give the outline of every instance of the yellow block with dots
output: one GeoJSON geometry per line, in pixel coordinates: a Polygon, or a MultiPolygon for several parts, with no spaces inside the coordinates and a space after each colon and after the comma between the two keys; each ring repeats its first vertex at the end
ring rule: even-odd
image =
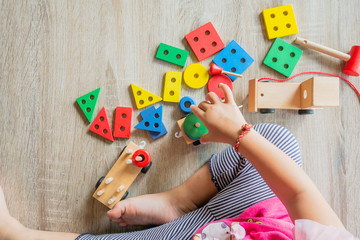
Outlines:
{"type": "Polygon", "coordinates": [[[194,63],[194,64],[189,65],[185,70],[183,75],[184,81],[188,87],[196,89],[203,88],[201,87],[205,86],[209,79],[209,74],[207,69],[202,65],[198,63],[194,63]]]}
{"type": "Polygon", "coordinates": [[[286,5],[277,7],[266,9],[262,12],[264,20],[266,31],[269,39],[271,39],[290,35],[297,34],[298,30],[293,9],[292,5],[286,5]]]}
{"type": "Polygon", "coordinates": [[[175,72],[167,71],[165,75],[164,89],[163,96],[163,100],[167,102],[179,102],[180,100],[180,95],[182,76],[182,72],[175,72]]]}
{"type": "Polygon", "coordinates": [[[139,87],[134,84],[131,84],[132,90],[137,108],[138,109],[140,109],[146,107],[162,100],[162,98],[150,92],[139,87]]]}

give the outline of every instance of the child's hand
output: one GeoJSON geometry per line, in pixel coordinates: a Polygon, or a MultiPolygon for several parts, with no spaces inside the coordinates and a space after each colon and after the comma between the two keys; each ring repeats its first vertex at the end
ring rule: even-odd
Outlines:
{"type": "Polygon", "coordinates": [[[219,87],[223,90],[225,98],[223,103],[215,93],[209,92],[206,96],[206,101],[201,102],[198,106],[193,105],[190,107],[193,113],[202,121],[209,131],[209,132],[201,137],[200,141],[201,143],[212,142],[221,142],[230,144],[234,145],[237,138],[238,138],[242,125],[246,123],[246,122],[242,114],[238,108],[233,98],[233,95],[229,87],[225,84],[220,83],[219,87]]]}

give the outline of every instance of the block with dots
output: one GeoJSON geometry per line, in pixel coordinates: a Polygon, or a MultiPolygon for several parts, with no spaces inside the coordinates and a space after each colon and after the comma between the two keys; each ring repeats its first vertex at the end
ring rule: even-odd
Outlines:
{"type": "MultiPolygon", "coordinates": [[[[233,39],[213,60],[214,63],[219,66],[225,71],[234,72],[232,73],[242,74],[254,61],[252,57],[235,41],[233,39]]],[[[235,76],[228,75],[233,82],[237,77],[235,76]]]]}
{"type": "MultiPolygon", "coordinates": [[[[160,132],[149,131],[150,134],[153,140],[155,140],[164,135],[167,134],[167,129],[165,127],[164,123],[162,122],[160,126],[160,132]]],[[[153,106],[151,106],[151,107],[147,109],[142,111],[140,114],[143,119],[144,119],[148,116],[153,112],[155,111],[155,107],[153,106]]]]}
{"type": "Polygon", "coordinates": [[[277,7],[266,9],[262,12],[263,17],[268,39],[271,39],[290,35],[297,34],[298,30],[294,13],[292,5],[285,5],[277,7]]]}
{"type": "Polygon", "coordinates": [[[156,58],[172,63],[178,65],[182,67],[184,67],[185,64],[189,53],[188,51],[181,49],[162,43],[160,43],[158,50],[156,54],[156,58]]]}
{"type": "Polygon", "coordinates": [[[91,125],[89,129],[91,131],[111,141],[114,141],[110,127],[105,107],[103,107],[91,125]]]}
{"type": "Polygon", "coordinates": [[[121,138],[130,138],[131,130],[132,110],[132,108],[130,107],[116,107],[115,115],[114,130],[114,137],[121,138]]]}
{"type": "Polygon", "coordinates": [[[134,84],[131,84],[132,90],[137,108],[140,109],[148,106],[158,102],[162,100],[162,98],[150,92],[139,87],[134,84]]]}
{"type": "Polygon", "coordinates": [[[162,116],[162,111],[163,107],[162,105],[154,111],[145,118],[138,124],[135,127],[135,128],[145,130],[157,132],[161,132],[162,116]]]}
{"type": "Polygon", "coordinates": [[[163,97],[163,101],[168,102],[179,102],[180,100],[180,96],[182,77],[182,72],[175,72],[167,71],[165,75],[164,88],[163,97]]]}
{"type": "Polygon", "coordinates": [[[301,50],[279,38],[277,38],[274,42],[264,60],[263,64],[271,68],[288,77],[292,74],[293,71],[303,52],[301,50]]]}
{"type": "Polygon", "coordinates": [[[79,106],[83,112],[89,122],[93,121],[92,120],[93,115],[97,102],[99,94],[101,89],[99,88],[86,94],[76,99],[77,102],[79,106]]]}
{"type": "Polygon", "coordinates": [[[185,37],[190,46],[198,60],[199,61],[201,61],[209,57],[224,48],[224,45],[220,37],[211,22],[209,22],[204,25],[186,35],[185,37]]]}

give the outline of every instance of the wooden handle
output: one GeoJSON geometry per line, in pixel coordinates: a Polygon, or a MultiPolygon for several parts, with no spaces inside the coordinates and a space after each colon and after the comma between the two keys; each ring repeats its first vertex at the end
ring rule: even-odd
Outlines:
{"type": "Polygon", "coordinates": [[[226,71],[222,71],[223,75],[224,74],[230,75],[242,78],[243,76],[243,75],[231,72],[226,71]]]}
{"type": "Polygon", "coordinates": [[[313,42],[303,38],[299,37],[297,37],[295,41],[296,44],[318,51],[331,56],[342,60],[347,61],[349,60],[351,56],[348,54],[335,50],[319,44],[313,42]]]}

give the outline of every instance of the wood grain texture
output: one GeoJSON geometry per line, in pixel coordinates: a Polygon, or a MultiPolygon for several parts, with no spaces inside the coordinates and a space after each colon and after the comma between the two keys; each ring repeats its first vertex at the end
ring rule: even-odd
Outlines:
{"type": "MultiPolygon", "coordinates": [[[[162,93],[163,78],[166,71],[183,71],[183,68],[154,58],[160,42],[191,51],[186,66],[197,60],[184,39],[184,35],[211,20],[225,44],[235,39],[256,61],[244,72],[244,78],[234,82],[234,92],[237,103],[247,105],[248,79],[264,77],[282,78],[280,74],[261,64],[273,41],[267,40],[261,13],[263,9],[292,3],[294,9],[300,36],[347,53],[353,45],[360,43],[359,21],[360,1],[355,0],[344,2],[335,0],[303,1],[238,1],[234,0],[214,1],[137,0],[131,1],[94,1],[48,1],[44,0],[12,1],[1,0],[0,5],[0,122],[0,185],[4,187],[10,212],[28,227],[46,230],[99,233],[129,231],[137,228],[121,229],[108,220],[105,213],[107,209],[91,197],[98,178],[108,172],[127,140],[117,140],[112,144],[87,131],[89,127],[75,102],[76,98],[99,87],[102,87],[95,113],[105,105],[112,120],[116,106],[135,106],[130,87],[131,82],[158,95],[162,93]]],[[[280,110],[270,115],[249,112],[243,108],[245,118],[251,123],[269,122],[282,125],[291,130],[297,138],[301,147],[305,170],[311,177],[349,230],[356,235],[360,236],[360,188],[360,146],[360,108],[359,101],[350,86],[340,82],[340,106],[317,111],[312,116],[299,116],[296,111],[280,110]]],[[[153,168],[145,175],[137,178],[129,190],[131,196],[164,191],[181,183],[197,170],[212,154],[223,148],[223,144],[207,144],[196,148],[173,136],[179,130],[176,121],[183,116],[176,103],[164,103],[163,119],[169,133],[154,142],[146,131],[133,130],[131,140],[137,143],[144,138],[149,144],[145,147],[152,154],[153,168]]],[[[304,71],[322,71],[341,75],[344,62],[307,49],[302,49],[304,53],[295,69],[294,74],[304,71]]],[[[191,95],[198,103],[204,98],[206,90],[190,89],[183,84],[181,96],[191,95]]],[[[139,122],[139,111],[134,110],[133,125],[139,122]]],[[[347,77],[360,89],[359,78],[347,77]]],[[[303,76],[293,81],[300,82],[312,76],[303,76]]],[[[289,42],[294,41],[295,35],[283,38],[289,42]]],[[[201,63],[209,67],[211,58],[201,63]]]]}

